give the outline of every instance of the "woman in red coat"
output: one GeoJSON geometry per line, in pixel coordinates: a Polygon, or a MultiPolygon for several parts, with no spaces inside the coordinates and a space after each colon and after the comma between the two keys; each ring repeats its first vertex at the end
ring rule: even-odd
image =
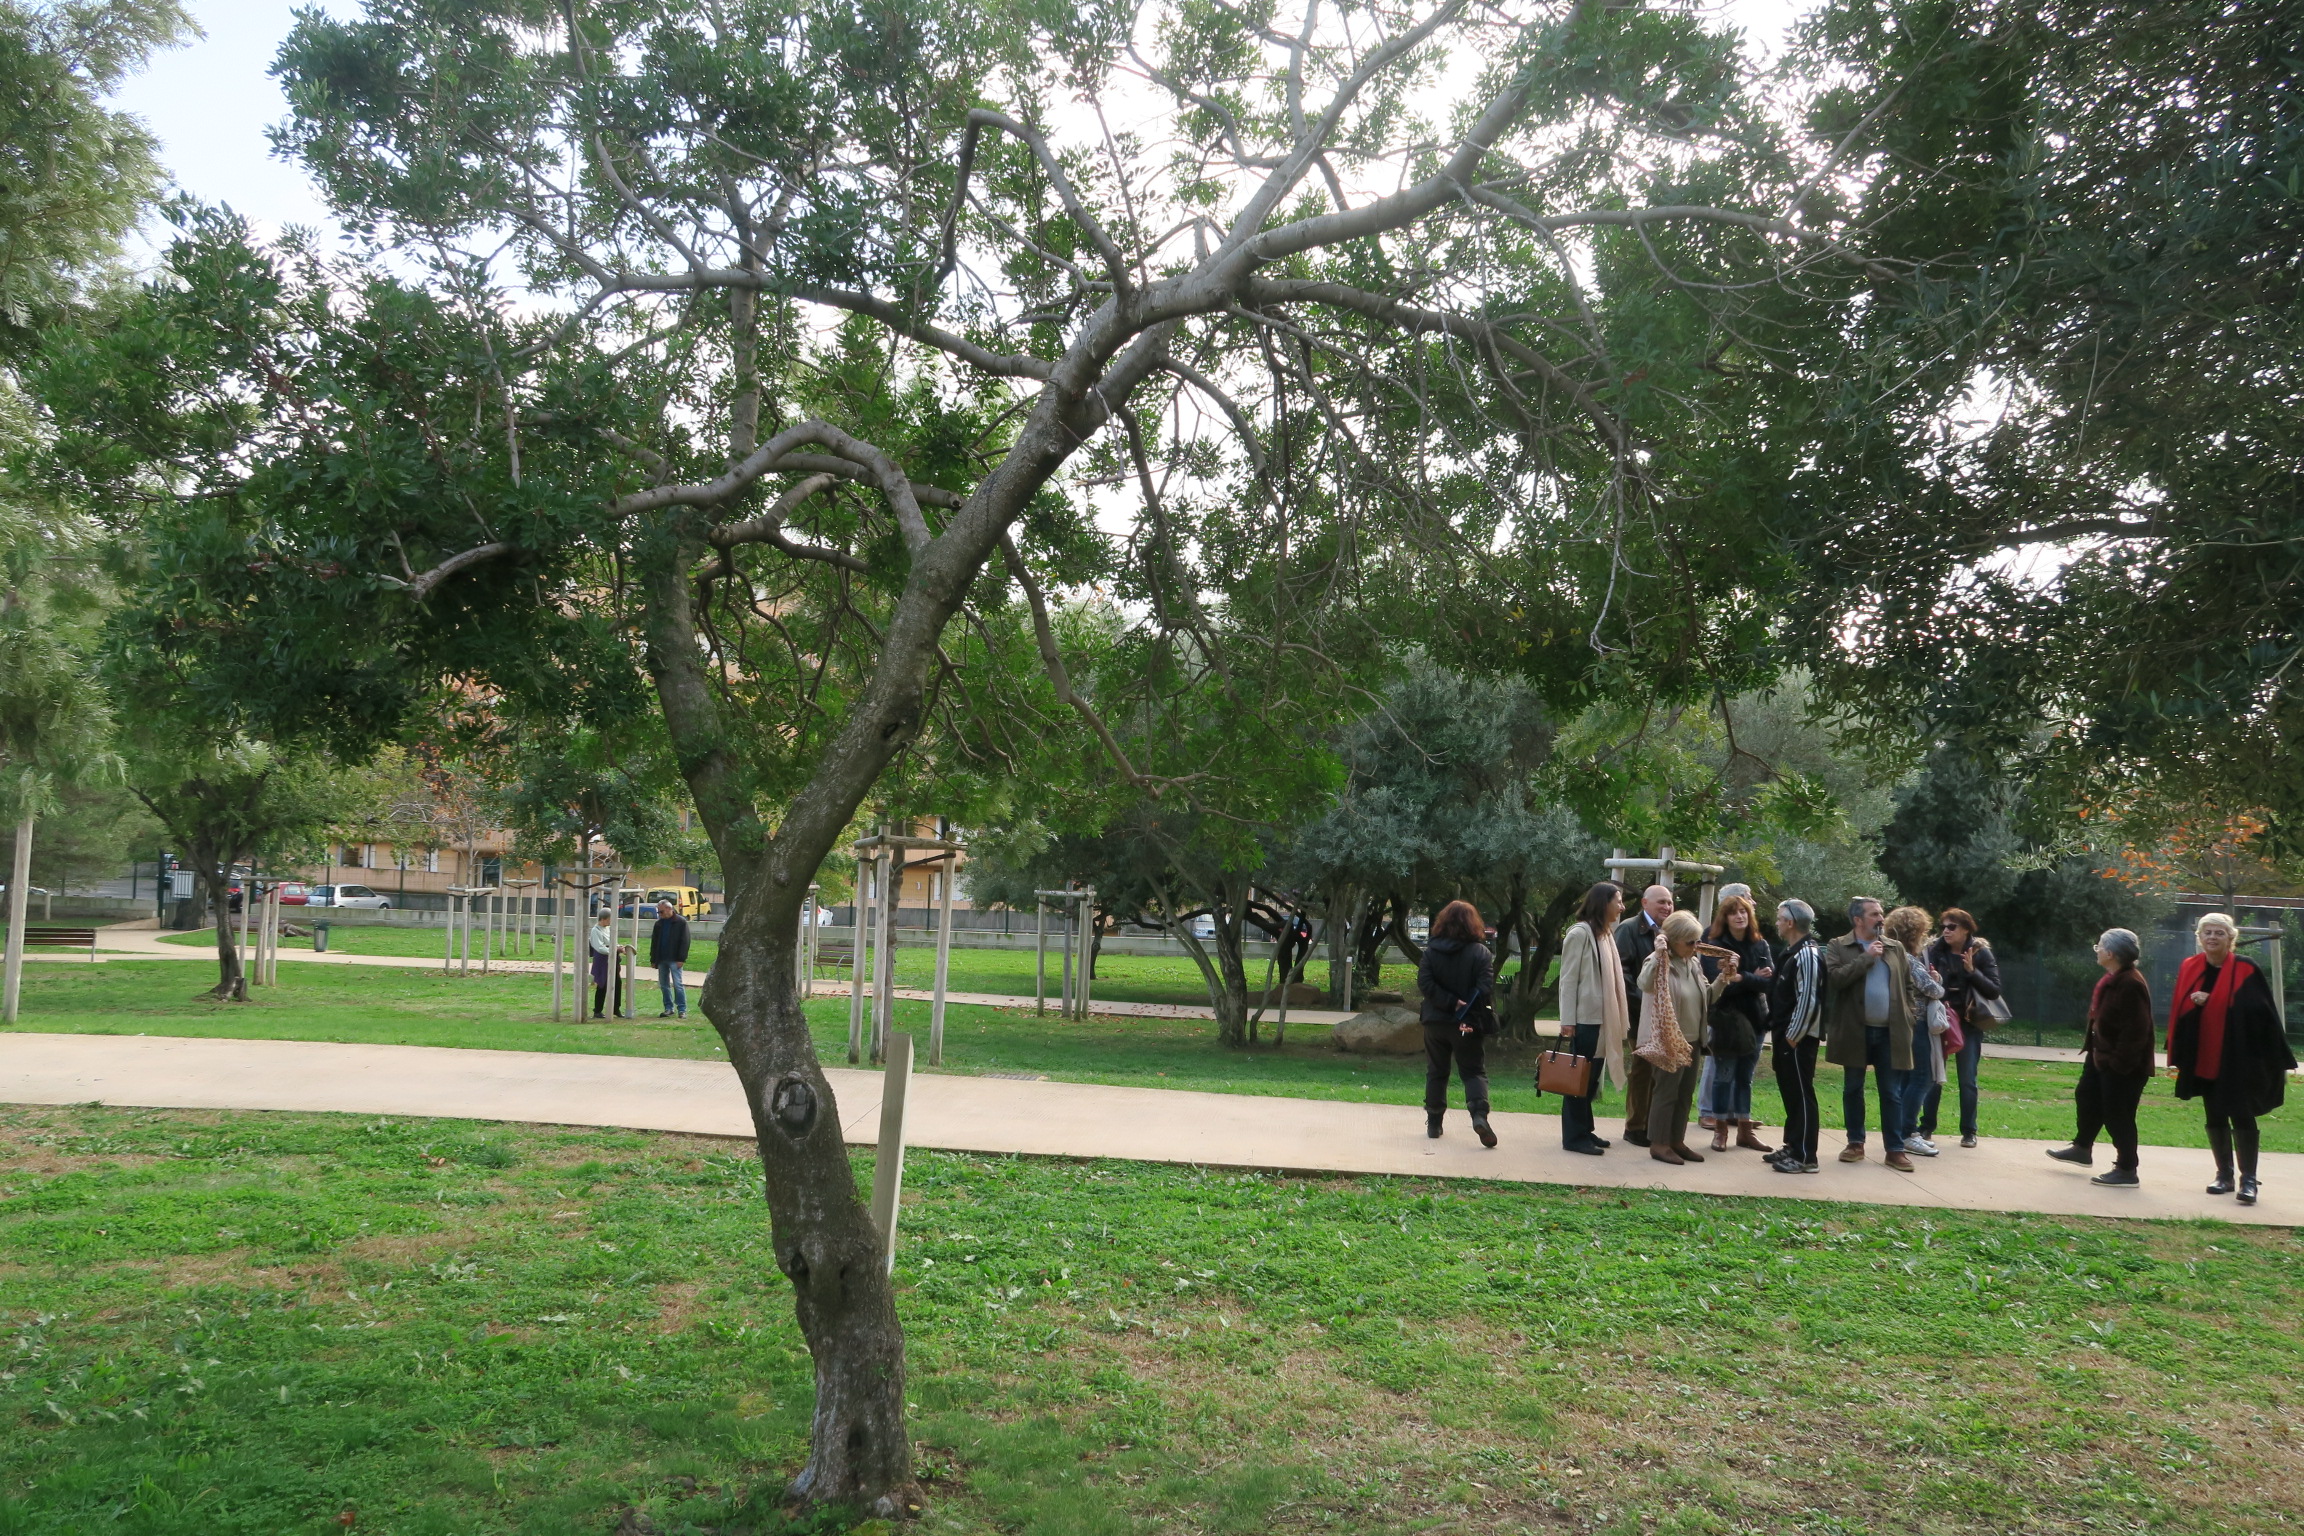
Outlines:
{"type": "Polygon", "coordinates": [[[2172,1001],[2168,1054],[2176,1075],[2176,1097],[2202,1099],[2218,1174],[2209,1194],[2238,1193],[2239,1204],[2254,1204],[2258,1196],[2258,1117],[2283,1105],[2287,1074],[2297,1067],[2266,979],[2258,965],[2236,954],[2237,924],[2231,916],[2212,912],[2195,925],[2199,951],[2180,966],[2172,1001]]]}

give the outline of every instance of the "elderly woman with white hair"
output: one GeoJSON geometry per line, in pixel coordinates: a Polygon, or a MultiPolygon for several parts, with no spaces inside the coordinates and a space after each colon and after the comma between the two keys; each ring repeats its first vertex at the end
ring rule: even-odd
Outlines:
{"type": "Polygon", "coordinates": [[[1707,980],[1697,949],[1704,930],[1694,914],[1678,910],[1662,921],[1654,952],[1644,964],[1637,982],[1644,999],[1637,1054],[1654,1066],[1647,1124],[1651,1157],[1666,1164],[1701,1163],[1705,1157],[1691,1149],[1686,1139],[1698,1076],[1695,1062],[1707,1052],[1707,1021],[1711,1006],[1740,973],[1735,958],[1724,959],[1718,976],[1707,980]]]}
{"type": "Polygon", "coordinates": [[[2194,933],[2200,950],[2180,966],[2171,1005],[2167,1055],[2176,1075],[2176,1097],[2202,1099],[2217,1173],[2207,1192],[2216,1195],[2238,1192],[2239,1204],[2254,1204],[2258,1198],[2258,1117],[2283,1105],[2287,1074],[2297,1067],[2265,975],[2255,963],[2237,954],[2238,925],[2228,914],[2212,913],[2199,919],[2194,933]]]}
{"type": "Polygon", "coordinates": [[[2140,1183],[2137,1110],[2154,1068],[2154,1033],[2149,982],[2138,968],[2142,948],[2135,932],[2115,927],[2101,935],[2094,954],[2104,974],[2095,984],[2089,1009],[2081,1075],[2075,1093],[2078,1128],[2071,1146],[2049,1150],[2048,1157],[2080,1166],[2090,1166],[2098,1132],[2108,1132],[2115,1149],[2115,1166],[2091,1181],[2107,1187],[2135,1187],[2140,1183]]]}

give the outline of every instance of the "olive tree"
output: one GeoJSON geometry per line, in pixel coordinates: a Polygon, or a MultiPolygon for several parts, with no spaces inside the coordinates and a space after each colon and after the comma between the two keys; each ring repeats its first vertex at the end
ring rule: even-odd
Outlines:
{"type": "Polygon", "coordinates": [[[1605,4],[1270,6],[735,3],[374,0],[359,20],[306,13],[278,64],[295,113],[279,135],[372,249],[353,267],[296,244],[266,251],[221,215],[193,220],[140,311],[106,334],[57,337],[43,386],[58,423],[57,474],[141,529],[155,553],[135,632],[275,732],[351,748],[392,733],[441,683],[474,680],[532,699],[615,695],[637,672],[729,885],[732,914],[704,1001],[752,1107],[775,1246],[817,1368],[812,1450],[793,1499],[899,1510],[914,1495],[895,1299],[794,988],[793,939],[810,881],[872,796],[998,801],[1000,782],[1091,743],[1113,782],[1187,820],[1228,817],[1196,752],[1299,751],[1302,735],[1202,729],[1212,710],[1254,719],[1260,676],[1297,698],[1360,688],[1374,647],[1403,635],[1577,686],[1595,654],[1649,658],[1632,686],[1710,690],[1743,662],[1766,561],[1702,523],[1741,515],[1798,433],[1812,382],[1776,374],[1843,307],[1902,275],[1835,217],[1832,148],[1758,112],[1736,44],[1680,9],[1605,4]],[[1067,655],[1067,596],[1095,584],[1120,601],[1133,668],[1086,678],[1067,655]]]}

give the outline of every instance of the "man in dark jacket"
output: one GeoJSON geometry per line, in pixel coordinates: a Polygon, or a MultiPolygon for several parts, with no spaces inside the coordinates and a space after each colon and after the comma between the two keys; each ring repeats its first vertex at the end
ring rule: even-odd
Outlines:
{"type": "Polygon", "coordinates": [[[652,927],[649,948],[649,962],[656,970],[664,1008],[659,1017],[685,1017],[686,998],[682,968],[689,955],[690,936],[688,923],[673,900],[666,899],[658,903],[659,916],[652,927]]]}
{"type": "Polygon", "coordinates": [[[1641,895],[1639,912],[1620,921],[1613,933],[1625,980],[1631,1038],[1625,1044],[1625,1139],[1634,1146],[1648,1147],[1647,1119],[1654,1072],[1651,1064],[1631,1049],[1638,1039],[1642,1016],[1642,997],[1636,980],[1649,957],[1653,954],[1662,923],[1675,910],[1672,889],[1660,884],[1648,887],[1641,895]]]}

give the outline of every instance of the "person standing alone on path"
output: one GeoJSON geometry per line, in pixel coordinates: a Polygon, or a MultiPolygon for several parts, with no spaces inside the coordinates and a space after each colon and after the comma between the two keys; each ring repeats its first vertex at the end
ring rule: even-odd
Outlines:
{"type": "Polygon", "coordinates": [[[685,1017],[686,1005],[683,966],[688,957],[690,942],[689,924],[674,901],[667,899],[658,904],[658,916],[652,928],[649,943],[649,962],[656,970],[663,1005],[659,1017],[685,1017]]]}
{"type": "Polygon", "coordinates": [[[2199,951],[2180,965],[2171,1006],[2168,1057],[2176,1076],[2176,1097],[2202,1099],[2218,1175],[2206,1192],[2218,1195],[2234,1192],[2235,1153],[2237,1157],[2239,1203],[2253,1205],[2258,1197],[2258,1117],[2282,1106],[2287,1074],[2297,1067],[2262,969],[2236,953],[2238,926],[2230,915],[2211,912],[2195,925],[2199,951]]]}
{"type": "Polygon", "coordinates": [[[1442,1133],[1451,1064],[1461,1078],[1473,1128],[1484,1146],[1494,1148],[1498,1142],[1489,1122],[1489,1091],[1484,1059],[1485,1041],[1495,1030],[1493,958],[1482,939],[1486,928],[1477,909],[1464,900],[1450,902],[1433,921],[1417,975],[1427,1060],[1426,1105],[1428,1136],[1437,1139],[1442,1133]]]}
{"type": "Polygon", "coordinates": [[[1596,1060],[1591,1095],[1563,1099],[1561,1119],[1564,1150],[1592,1155],[1604,1154],[1611,1143],[1595,1134],[1592,1105],[1599,1092],[1603,1072],[1621,1088],[1624,1080],[1623,1055],[1628,1016],[1621,964],[1612,936],[1625,908],[1621,889],[1609,881],[1590,887],[1578,918],[1562,939],[1558,990],[1562,1050],[1596,1060]]]}
{"type": "Polygon", "coordinates": [[[1644,1012],[1637,979],[1654,950],[1662,923],[1674,910],[1674,896],[1669,887],[1658,884],[1649,886],[1642,894],[1639,914],[1618,923],[1613,933],[1626,990],[1628,1036],[1621,1048],[1626,1058],[1624,1139],[1633,1146],[1649,1147],[1648,1116],[1654,1073],[1652,1064],[1633,1053],[1644,1012]]]}
{"type": "Polygon", "coordinates": [[[1770,1011],[1773,1068],[1785,1111],[1785,1144],[1772,1161],[1779,1173],[1819,1173],[1818,1150],[1820,1121],[1815,1082],[1816,1057],[1823,1026],[1824,979],[1821,961],[1822,947],[1813,934],[1815,914],[1807,902],[1789,898],[1777,906],[1776,929],[1784,948],[1775,958],[1770,1011]]]}
{"type": "Polygon", "coordinates": [[[1827,1061],[1844,1068],[1843,1105],[1847,1142],[1839,1160],[1848,1163],[1865,1161],[1865,1075],[1868,1068],[1875,1076],[1888,1167],[1910,1173],[1915,1167],[1903,1146],[1901,1101],[1897,1090],[1916,1059],[1911,1036],[1917,1014],[1903,947],[1881,935],[1885,915],[1878,899],[1857,896],[1848,906],[1851,931],[1825,946],[1827,1061]]]}
{"type": "MultiPolygon", "coordinates": [[[[1964,1044],[1946,1062],[1948,1077],[1957,1068],[1962,1148],[1977,1146],[1979,1097],[1978,1076],[1985,1031],[1993,1020],[1984,1005],[2003,995],[1998,965],[1990,944],[1977,931],[1975,918],[1962,908],[1949,908],[1941,915],[1939,936],[1928,945],[1925,960],[1941,977],[1946,1009],[1961,1028],[1964,1044]]],[[[1921,1134],[1933,1141],[1944,1085],[1936,1083],[1929,1092],[1920,1122],[1921,1134]]]]}
{"type": "Polygon", "coordinates": [[[2048,1150],[2049,1157],[2082,1166],[2090,1165],[2098,1130],[2108,1131],[2116,1150],[2115,1166],[2091,1182],[2119,1188],[2138,1186],[2138,1105],[2154,1068],[2154,1033],[2149,982],[2137,968],[2141,943],[2132,931],[2116,927],[2105,932],[2098,941],[2095,957],[2105,974],[2095,984],[2089,1010],[2081,1076],[2076,1089],[2077,1131],[2071,1146],[2048,1150]]]}

